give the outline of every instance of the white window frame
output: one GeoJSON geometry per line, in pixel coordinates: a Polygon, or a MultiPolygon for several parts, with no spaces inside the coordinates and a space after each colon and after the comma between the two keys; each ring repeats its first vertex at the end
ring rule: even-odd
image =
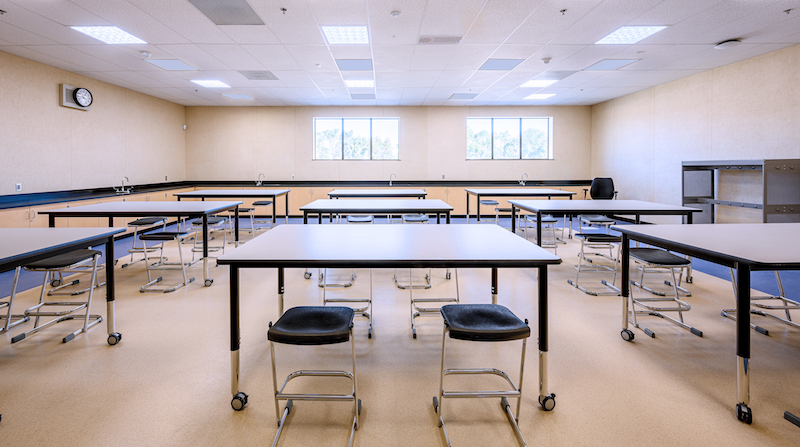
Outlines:
{"type": "Polygon", "coordinates": [[[313,140],[312,157],[314,161],[400,161],[400,121],[399,117],[314,117],[312,125],[313,140]],[[345,158],[344,141],[344,126],[345,120],[370,120],[370,157],[361,159],[351,158],[345,158]],[[340,131],[342,140],[341,145],[342,149],[341,154],[341,158],[317,158],[317,134],[316,130],[317,120],[324,120],[340,120],[341,124],[340,131]],[[373,120],[396,120],[398,131],[397,140],[397,158],[373,158],[373,120]]]}
{"type": "Polygon", "coordinates": [[[466,161],[487,160],[554,160],[553,145],[553,122],[554,120],[552,116],[529,117],[468,117],[466,123],[467,136],[466,161]],[[548,138],[547,149],[547,158],[527,158],[523,157],[522,144],[523,140],[522,135],[522,120],[526,119],[546,119],[548,123],[547,140],[548,138]],[[494,143],[494,119],[503,120],[514,119],[519,120],[519,127],[520,131],[519,138],[520,145],[519,150],[519,158],[495,158],[494,143]],[[491,124],[490,150],[491,158],[469,158],[469,120],[491,120],[491,124]]]}

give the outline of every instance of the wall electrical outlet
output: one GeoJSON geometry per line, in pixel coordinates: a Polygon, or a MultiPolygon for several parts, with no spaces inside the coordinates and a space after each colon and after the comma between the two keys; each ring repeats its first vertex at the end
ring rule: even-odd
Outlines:
{"type": "Polygon", "coordinates": [[[22,191],[22,184],[20,183],[16,183],[15,186],[15,191],[20,192],[22,191]]]}
{"type": "Polygon", "coordinates": [[[165,181],[168,181],[168,176],[165,176],[165,181]]]}

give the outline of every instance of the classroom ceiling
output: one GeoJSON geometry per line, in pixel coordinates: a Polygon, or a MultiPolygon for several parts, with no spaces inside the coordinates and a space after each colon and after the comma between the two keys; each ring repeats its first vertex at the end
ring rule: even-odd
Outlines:
{"type": "Polygon", "coordinates": [[[0,0],[0,50],[22,57],[187,106],[346,106],[353,105],[450,106],[590,105],[800,43],[800,0],[263,0],[0,0]],[[75,31],[70,26],[114,25],[147,43],[110,45],[75,31]],[[622,26],[661,25],[667,28],[635,44],[599,45],[594,43],[622,26]],[[356,26],[367,26],[369,44],[329,45],[321,26],[356,26]],[[178,59],[196,71],[166,71],[147,61],[178,59]],[[513,69],[479,70],[490,59],[521,59],[513,69]],[[586,70],[602,60],[637,60],[617,70],[586,70]],[[372,70],[341,70],[337,60],[371,60],[372,70]],[[200,87],[190,81],[217,78],[231,87],[221,89],[200,87]],[[559,79],[548,87],[520,87],[530,79],[559,79]],[[247,71],[269,71],[276,79],[248,79],[247,71]],[[345,80],[374,80],[374,87],[346,87],[345,80]],[[742,44],[726,49],[714,49],[718,42],[739,38],[742,44]],[[237,20],[264,24],[216,25],[214,21],[237,20]],[[546,99],[524,99],[531,94],[556,94],[546,99]],[[253,99],[231,99],[223,95],[246,95],[253,99]]]}

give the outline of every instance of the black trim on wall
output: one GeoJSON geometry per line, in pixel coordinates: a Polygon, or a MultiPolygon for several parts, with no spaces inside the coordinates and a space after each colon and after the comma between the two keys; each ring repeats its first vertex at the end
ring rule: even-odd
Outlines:
{"type": "MultiPolygon", "coordinates": [[[[228,188],[233,187],[266,188],[321,187],[330,187],[334,188],[345,187],[389,187],[389,181],[313,181],[289,180],[291,181],[265,182],[259,187],[255,186],[255,181],[189,181],[136,185],[131,185],[133,194],[151,193],[165,190],[195,187],[209,187],[228,188]]],[[[51,204],[117,196],[112,186],[102,188],[22,194],[0,195],[0,209],[4,209],[51,204]]],[[[452,180],[441,181],[393,181],[391,186],[410,188],[439,187],[509,187],[520,186],[519,181],[495,180],[463,181],[452,180]]],[[[525,186],[538,187],[562,187],[591,186],[591,180],[526,180],[525,186]]]]}

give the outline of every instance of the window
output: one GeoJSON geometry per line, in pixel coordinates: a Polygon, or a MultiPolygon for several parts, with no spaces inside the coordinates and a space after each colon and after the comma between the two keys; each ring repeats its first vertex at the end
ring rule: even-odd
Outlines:
{"type": "Polygon", "coordinates": [[[544,117],[540,118],[467,118],[467,160],[493,159],[497,160],[508,159],[553,159],[552,142],[552,117],[544,117]]]}
{"type": "Polygon", "coordinates": [[[314,160],[399,160],[399,118],[314,118],[314,160]]]}

